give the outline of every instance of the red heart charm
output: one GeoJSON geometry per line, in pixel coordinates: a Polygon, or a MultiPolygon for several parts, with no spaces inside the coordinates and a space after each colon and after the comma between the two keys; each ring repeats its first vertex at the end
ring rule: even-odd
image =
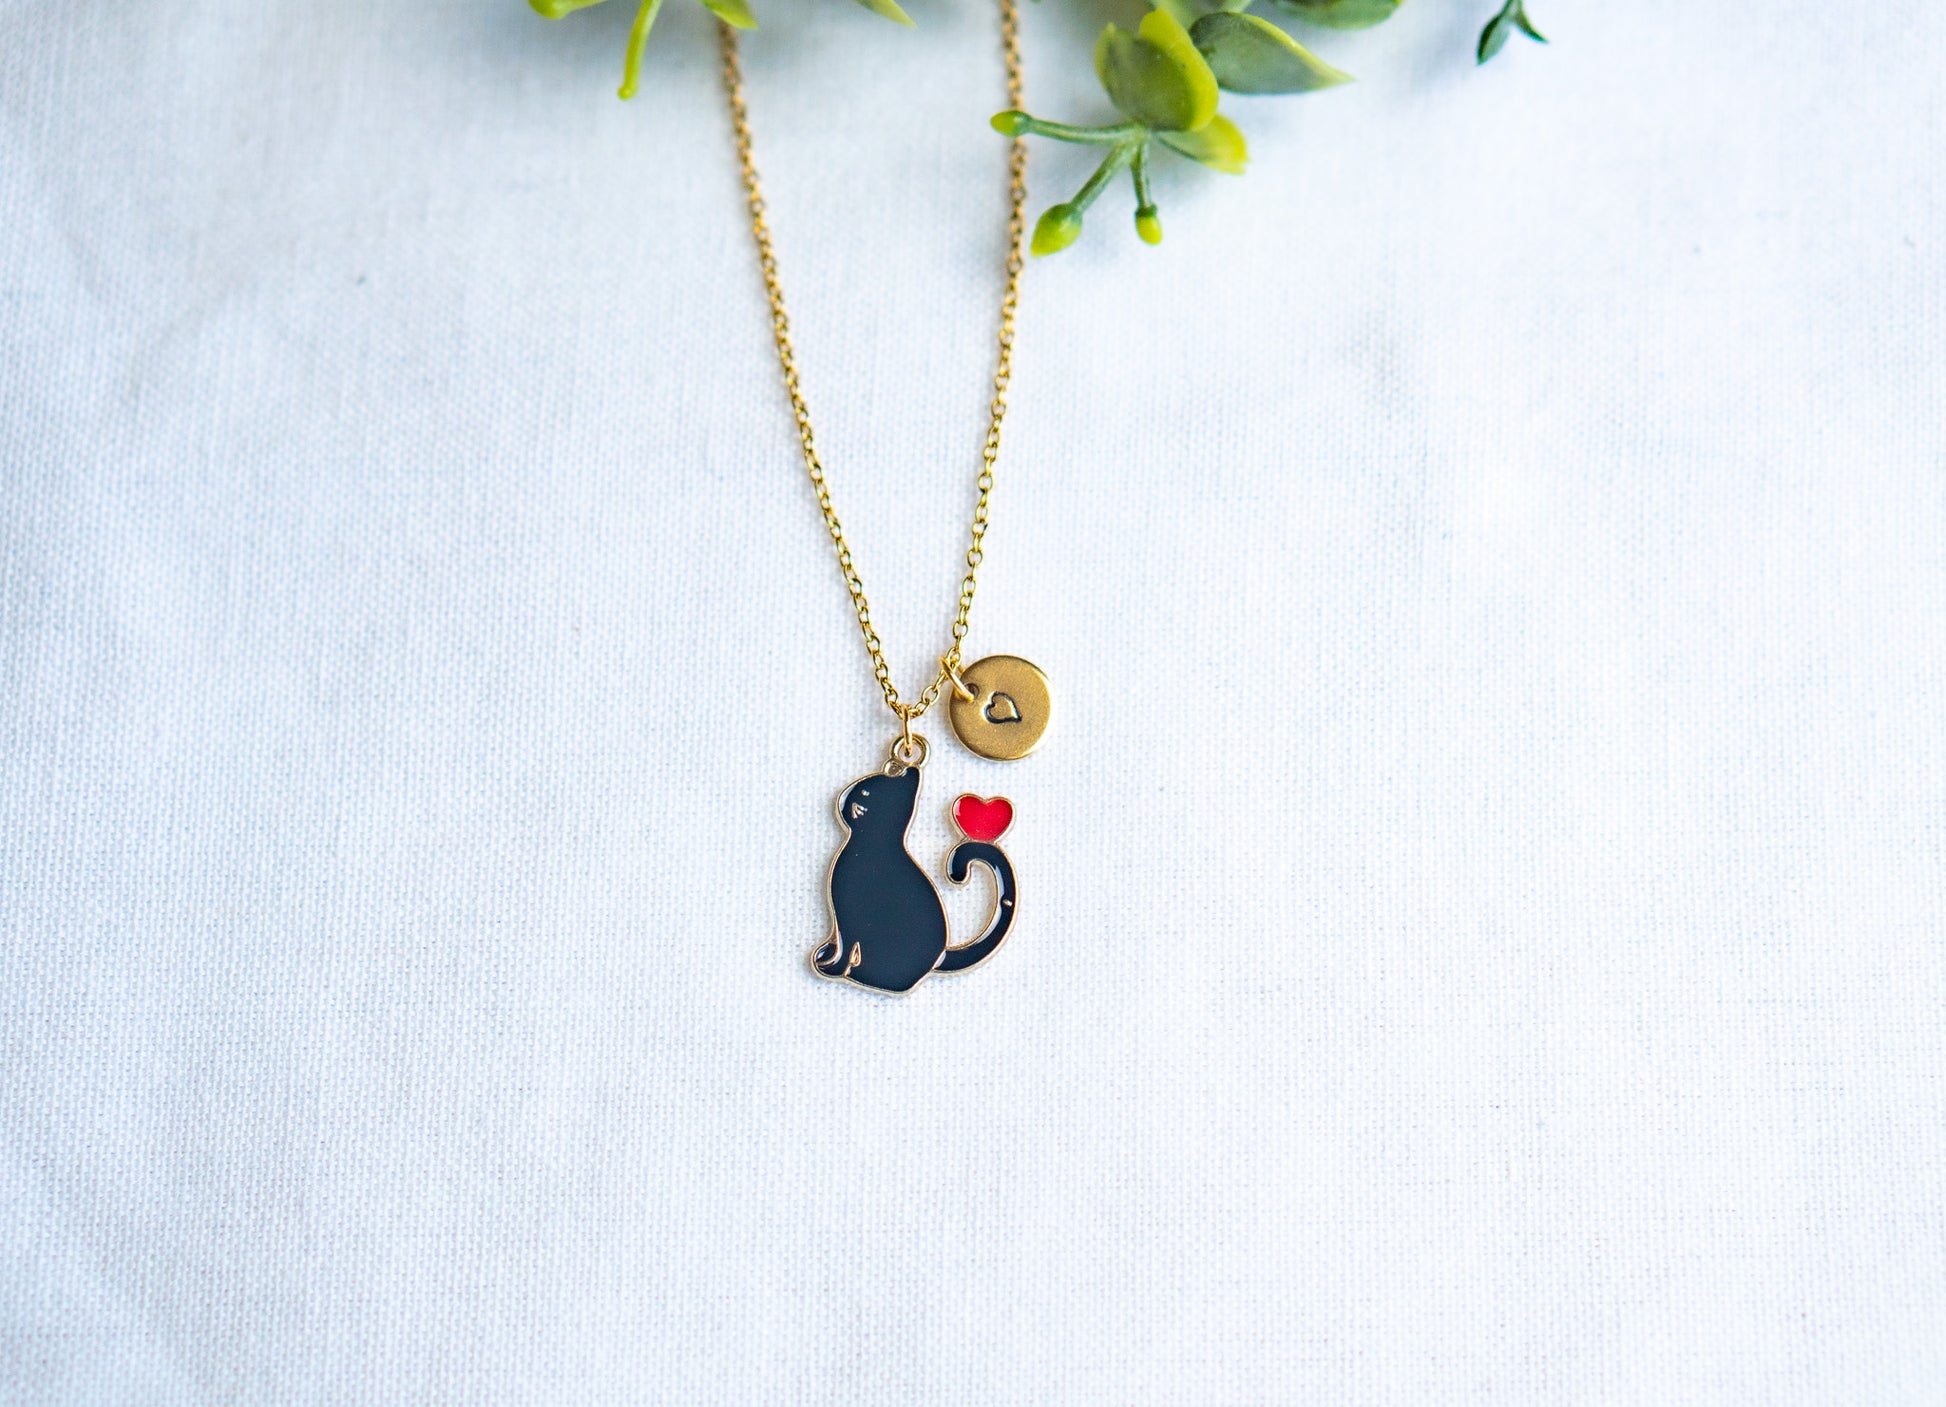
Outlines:
{"type": "Polygon", "coordinates": [[[957,827],[970,839],[989,843],[997,842],[1013,823],[1013,805],[1005,797],[983,798],[970,794],[963,794],[957,798],[952,807],[952,818],[957,827]]]}

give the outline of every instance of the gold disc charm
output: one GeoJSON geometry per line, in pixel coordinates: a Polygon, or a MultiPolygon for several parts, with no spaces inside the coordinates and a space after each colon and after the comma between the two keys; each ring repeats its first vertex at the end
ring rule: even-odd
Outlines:
{"type": "Polygon", "coordinates": [[[1011,655],[988,656],[961,671],[948,695],[950,724],[963,745],[978,756],[995,760],[1012,760],[1025,757],[1037,747],[1045,733],[1051,716],[1051,696],[1046,676],[1030,661],[1011,655]]]}

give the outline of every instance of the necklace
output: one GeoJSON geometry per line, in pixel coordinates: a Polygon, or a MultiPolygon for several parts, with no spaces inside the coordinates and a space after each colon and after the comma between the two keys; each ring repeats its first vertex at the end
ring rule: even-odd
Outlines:
{"type": "MultiPolygon", "coordinates": [[[[995,655],[961,666],[983,550],[1011,371],[1025,228],[1025,141],[1015,136],[1010,149],[1008,249],[986,438],[951,640],[931,680],[908,702],[897,690],[820,457],[800,379],[753,147],[734,27],[718,22],[722,72],[755,246],[770,308],[774,342],[806,469],[844,581],[879,690],[900,728],[882,768],[849,784],[837,797],[836,815],[845,839],[831,862],[825,883],[832,930],[809,956],[818,975],[886,992],[906,993],[932,972],[959,972],[977,966],[998,950],[1012,926],[1016,904],[1012,865],[997,843],[1013,822],[1013,806],[1007,798],[960,794],[948,812],[962,839],[946,856],[947,878],[965,884],[976,864],[993,876],[996,902],[981,935],[954,945],[938,890],[904,846],[930,747],[912,726],[945,694],[950,725],[962,744],[979,756],[1002,761],[1026,757],[1044,737],[1052,705],[1046,678],[1036,666],[1015,655],[995,655]]],[[[1024,106],[1016,0],[999,0],[1009,108],[1024,106]]]]}

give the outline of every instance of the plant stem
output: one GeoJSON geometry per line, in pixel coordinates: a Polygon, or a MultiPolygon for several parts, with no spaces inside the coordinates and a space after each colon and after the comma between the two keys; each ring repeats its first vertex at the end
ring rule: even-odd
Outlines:
{"type": "Polygon", "coordinates": [[[1144,129],[1134,122],[1102,127],[1086,128],[1042,120],[1023,114],[1019,132],[1077,143],[1100,145],[1116,145],[1144,129]]]}
{"type": "Polygon", "coordinates": [[[637,92],[640,67],[648,36],[663,0],[642,0],[634,20],[629,38],[625,61],[624,80],[618,95],[624,99],[631,98],[637,92]]]}
{"type": "Polygon", "coordinates": [[[1138,152],[1146,148],[1148,142],[1144,140],[1125,140],[1111,150],[1088,180],[1067,204],[1075,213],[1085,212],[1120,171],[1134,160],[1138,152]]]}

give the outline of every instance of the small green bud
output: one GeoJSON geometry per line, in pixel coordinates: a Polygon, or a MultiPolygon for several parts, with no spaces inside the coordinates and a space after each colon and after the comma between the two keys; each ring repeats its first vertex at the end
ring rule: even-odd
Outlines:
{"type": "Polygon", "coordinates": [[[1136,227],[1139,237],[1148,244],[1157,246],[1163,239],[1163,230],[1156,208],[1152,206],[1143,206],[1136,211],[1136,227]]]}
{"type": "Polygon", "coordinates": [[[1048,255],[1065,249],[1077,239],[1082,229],[1082,216],[1069,204],[1056,204],[1045,211],[1036,224],[1031,243],[1031,252],[1037,256],[1048,255]]]}
{"type": "Polygon", "coordinates": [[[991,125],[997,132],[1010,137],[1019,136],[1025,131],[1030,120],[1028,114],[1019,110],[1008,110],[995,114],[991,119],[991,125]]]}

